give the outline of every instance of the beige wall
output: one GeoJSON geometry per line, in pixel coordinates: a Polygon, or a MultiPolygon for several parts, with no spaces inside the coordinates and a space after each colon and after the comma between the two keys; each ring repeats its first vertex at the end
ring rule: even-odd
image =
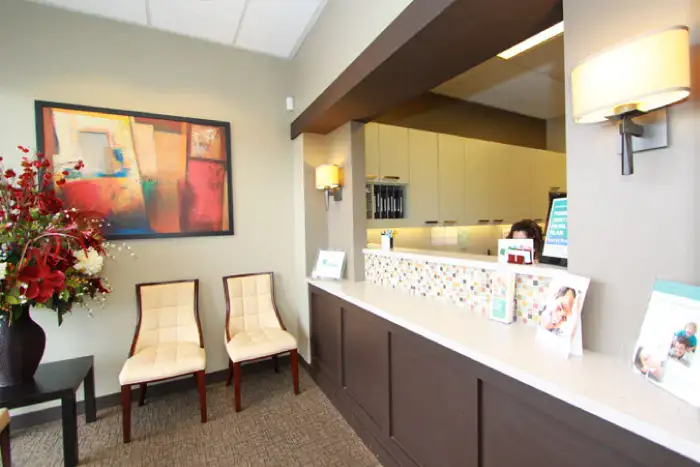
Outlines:
{"type": "Polygon", "coordinates": [[[280,60],[168,34],[53,9],[20,0],[3,0],[0,6],[0,153],[17,163],[14,147],[19,144],[35,145],[33,99],[46,100],[229,121],[232,126],[232,152],[235,236],[133,241],[129,242],[140,258],[133,261],[126,256],[106,266],[106,274],[115,289],[105,309],[96,309],[94,319],[78,308],[58,329],[54,315],[44,310],[32,313],[48,334],[45,361],[95,354],[98,395],[119,391],[117,376],[129,349],[136,321],[134,283],[182,278],[200,278],[200,311],[207,352],[208,372],[226,367],[223,333],[225,306],[221,277],[226,274],[273,270],[276,274],[278,300],[287,328],[296,333],[297,312],[293,298],[294,252],[293,156],[289,134],[290,114],[284,110],[284,97],[291,92],[291,64],[280,60]]]}
{"type": "Polygon", "coordinates": [[[296,100],[296,114],[300,113],[324,91],[360,54],[411,2],[411,0],[330,0],[293,60],[295,82],[294,93],[296,100]]]}
{"type": "Polygon", "coordinates": [[[450,97],[428,92],[395,108],[383,115],[374,119],[375,122],[428,131],[539,149],[547,149],[548,135],[548,126],[545,120],[518,114],[450,97]]]}
{"type": "Polygon", "coordinates": [[[614,126],[603,124],[579,125],[568,119],[566,123],[570,234],[569,259],[570,271],[593,278],[584,316],[584,343],[589,348],[628,359],[638,334],[655,277],[697,284],[700,280],[700,257],[698,249],[700,229],[699,193],[700,181],[700,72],[700,2],[695,0],[641,1],[633,0],[564,0],[565,52],[567,71],[567,110],[571,115],[570,70],[586,56],[634,35],[665,26],[684,24],[691,27],[694,90],[689,101],[670,110],[670,147],[640,154],[635,157],[635,175],[627,177],[620,176],[620,158],[616,154],[618,131],[614,126]]]}
{"type": "Polygon", "coordinates": [[[566,117],[564,116],[546,120],[546,149],[548,150],[566,153],[566,117]]]}
{"type": "Polygon", "coordinates": [[[329,163],[336,164],[343,168],[344,184],[341,203],[331,200],[328,213],[328,248],[346,251],[347,255],[347,265],[346,278],[356,281],[364,280],[364,258],[362,251],[366,244],[365,219],[365,205],[364,194],[365,190],[364,137],[364,124],[353,122],[344,125],[326,136],[326,140],[329,163]]]}

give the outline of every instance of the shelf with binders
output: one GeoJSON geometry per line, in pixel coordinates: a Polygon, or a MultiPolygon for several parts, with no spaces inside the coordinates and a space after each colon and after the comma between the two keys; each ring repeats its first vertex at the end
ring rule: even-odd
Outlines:
{"type": "Polygon", "coordinates": [[[407,186],[404,184],[382,182],[366,183],[365,200],[366,198],[366,219],[371,220],[402,219],[406,219],[407,215],[407,186]]]}

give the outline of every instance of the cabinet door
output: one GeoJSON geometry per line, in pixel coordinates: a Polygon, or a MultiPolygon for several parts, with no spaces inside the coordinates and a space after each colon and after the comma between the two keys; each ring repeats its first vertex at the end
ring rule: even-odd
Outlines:
{"type": "Polygon", "coordinates": [[[566,191],[566,154],[550,151],[534,150],[531,159],[532,163],[531,204],[531,217],[541,222],[545,221],[548,214],[549,199],[548,194],[551,191],[566,191]]]}
{"type": "Polygon", "coordinates": [[[479,140],[468,139],[465,143],[466,163],[466,188],[465,192],[466,198],[466,222],[471,225],[481,225],[490,223],[495,219],[505,219],[505,214],[502,209],[504,204],[501,200],[504,196],[502,192],[506,188],[502,172],[503,160],[503,154],[497,144],[479,140]]]}
{"type": "Polygon", "coordinates": [[[379,170],[380,178],[388,177],[397,178],[397,181],[404,183],[409,183],[409,170],[408,129],[400,127],[378,124],[379,170]]]}
{"type": "Polygon", "coordinates": [[[341,335],[341,301],[325,292],[319,292],[312,289],[310,296],[311,322],[311,341],[312,363],[314,372],[323,376],[335,384],[342,384],[342,362],[341,335]]]}
{"type": "Polygon", "coordinates": [[[503,195],[500,199],[504,203],[505,215],[504,223],[513,223],[523,219],[531,218],[532,209],[531,202],[532,197],[531,178],[531,162],[533,158],[533,150],[529,148],[506,145],[502,145],[504,166],[505,188],[503,195]]]}
{"type": "Polygon", "coordinates": [[[389,401],[389,361],[388,348],[389,330],[387,322],[366,311],[344,302],[343,307],[343,361],[345,389],[356,405],[354,408],[357,415],[364,423],[372,425],[382,433],[388,433],[389,401]]]}
{"type": "Polygon", "coordinates": [[[438,204],[438,135],[435,133],[417,130],[409,130],[409,169],[411,176],[411,181],[408,187],[409,198],[408,203],[408,212],[411,225],[418,226],[437,224],[439,219],[438,204]]]}
{"type": "Polygon", "coordinates": [[[369,122],[371,123],[366,123],[364,128],[365,134],[365,167],[366,177],[369,179],[377,179],[379,176],[379,157],[378,134],[378,124],[369,122]]]}
{"type": "Polygon", "coordinates": [[[440,134],[438,138],[438,160],[439,216],[442,223],[449,225],[459,225],[464,223],[465,213],[465,150],[463,138],[440,134]]]}
{"type": "Polygon", "coordinates": [[[390,439],[418,465],[425,467],[474,467],[478,466],[478,381],[470,360],[424,338],[403,329],[394,329],[390,338],[390,439]]]}

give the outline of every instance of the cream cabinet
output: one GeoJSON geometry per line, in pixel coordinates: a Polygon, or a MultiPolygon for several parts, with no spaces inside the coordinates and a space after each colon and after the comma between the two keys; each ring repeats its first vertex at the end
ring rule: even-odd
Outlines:
{"type": "Polygon", "coordinates": [[[378,132],[379,180],[391,180],[403,183],[409,183],[409,151],[408,130],[407,128],[378,124],[378,132]]]}
{"type": "Polygon", "coordinates": [[[438,186],[439,220],[443,225],[463,225],[465,221],[465,151],[464,138],[448,135],[438,134],[438,186]]]}
{"type": "Polygon", "coordinates": [[[532,149],[523,147],[501,144],[502,150],[504,189],[500,200],[505,204],[503,218],[505,223],[512,223],[532,217],[532,208],[531,204],[532,196],[532,182],[531,184],[532,163],[534,154],[532,149]]]}
{"type": "Polygon", "coordinates": [[[532,197],[532,205],[530,215],[533,219],[540,221],[546,220],[548,214],[549,200],[549,191],[566,191],[566,154],[557,152],[540,150],[532,150],[532,155],[531,159],[532,163],[532,185],[531,189],[532,197]]]}
{"type": "Polygon", "coordinates": [[[500,219],[505,219],[505,196],[503,192],[506,188],[502,170],[504,165],[504,157],[499,145],[486,141],[470,139],[465,139],[465,179],[466,183],[465,196],[465,220],[468,225],[480,225],[487,224],[500,219]]]}
{"type": "Polygon", "coordinates": [[[378,124],[372,122],[365,124],[364,130],[365,136],[365,168],[366,178],[369,180],[375,180],[379,178],[379,147],[378,124]]]}
{"type": "Polygon", "coordinates": [[[438,134],[430,132],[410,129],[408,133],[409,149],[409,169],[411,180],[408,186],[408,213],[410,224],[414,226],[426,226],[438,224],[439,219],[439,206],[438,195],[439,191],[438,170],[438,134]]]}

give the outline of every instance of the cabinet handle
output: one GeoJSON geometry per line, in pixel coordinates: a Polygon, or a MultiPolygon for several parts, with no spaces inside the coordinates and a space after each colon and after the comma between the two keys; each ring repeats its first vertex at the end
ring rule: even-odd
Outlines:
{"type": "Polygon", "coordinates": [[[447,220],[443,221],[444,224],[451,225],[456,224],[456,220],[447,220]]]}
{"type": "Polygon", "coordinates": [[[393,176],[387,175],[381,177],[381,180],[387,180],[396,181],[400,180],[400,177],[398,176],[393,176]]]}
{"type": "Polygon", "coordinates": [[[557,186],[553,186],[551,187],[550,188],[550,192],[557,192],[559,191],[561,187],[557,186]]]}
{"type": "Polygon", "coordinates": [[[491,221],[488,219],[480,219],[479,218],[478,223],[488,223],[491,221]]]}
{"type": "Polygon", "coordinates": [[[534,221],[540,223],[540,222],[544,222],[544,219],[542,218],[538,218],[534,219],[534,221]]]}
{"type": "Polygon", "coordinates": [[[428,220],[430,221],[425,221],[425,224],[431,225],[435,225],[439,223],[438,222],[437,220],[428,220]]]}
{"type": "Polygon", "coordinates": [[[500,218],[502,219],[493,219],[493,222],[498,223],[503,223],[504,219],[500,218]]]}

